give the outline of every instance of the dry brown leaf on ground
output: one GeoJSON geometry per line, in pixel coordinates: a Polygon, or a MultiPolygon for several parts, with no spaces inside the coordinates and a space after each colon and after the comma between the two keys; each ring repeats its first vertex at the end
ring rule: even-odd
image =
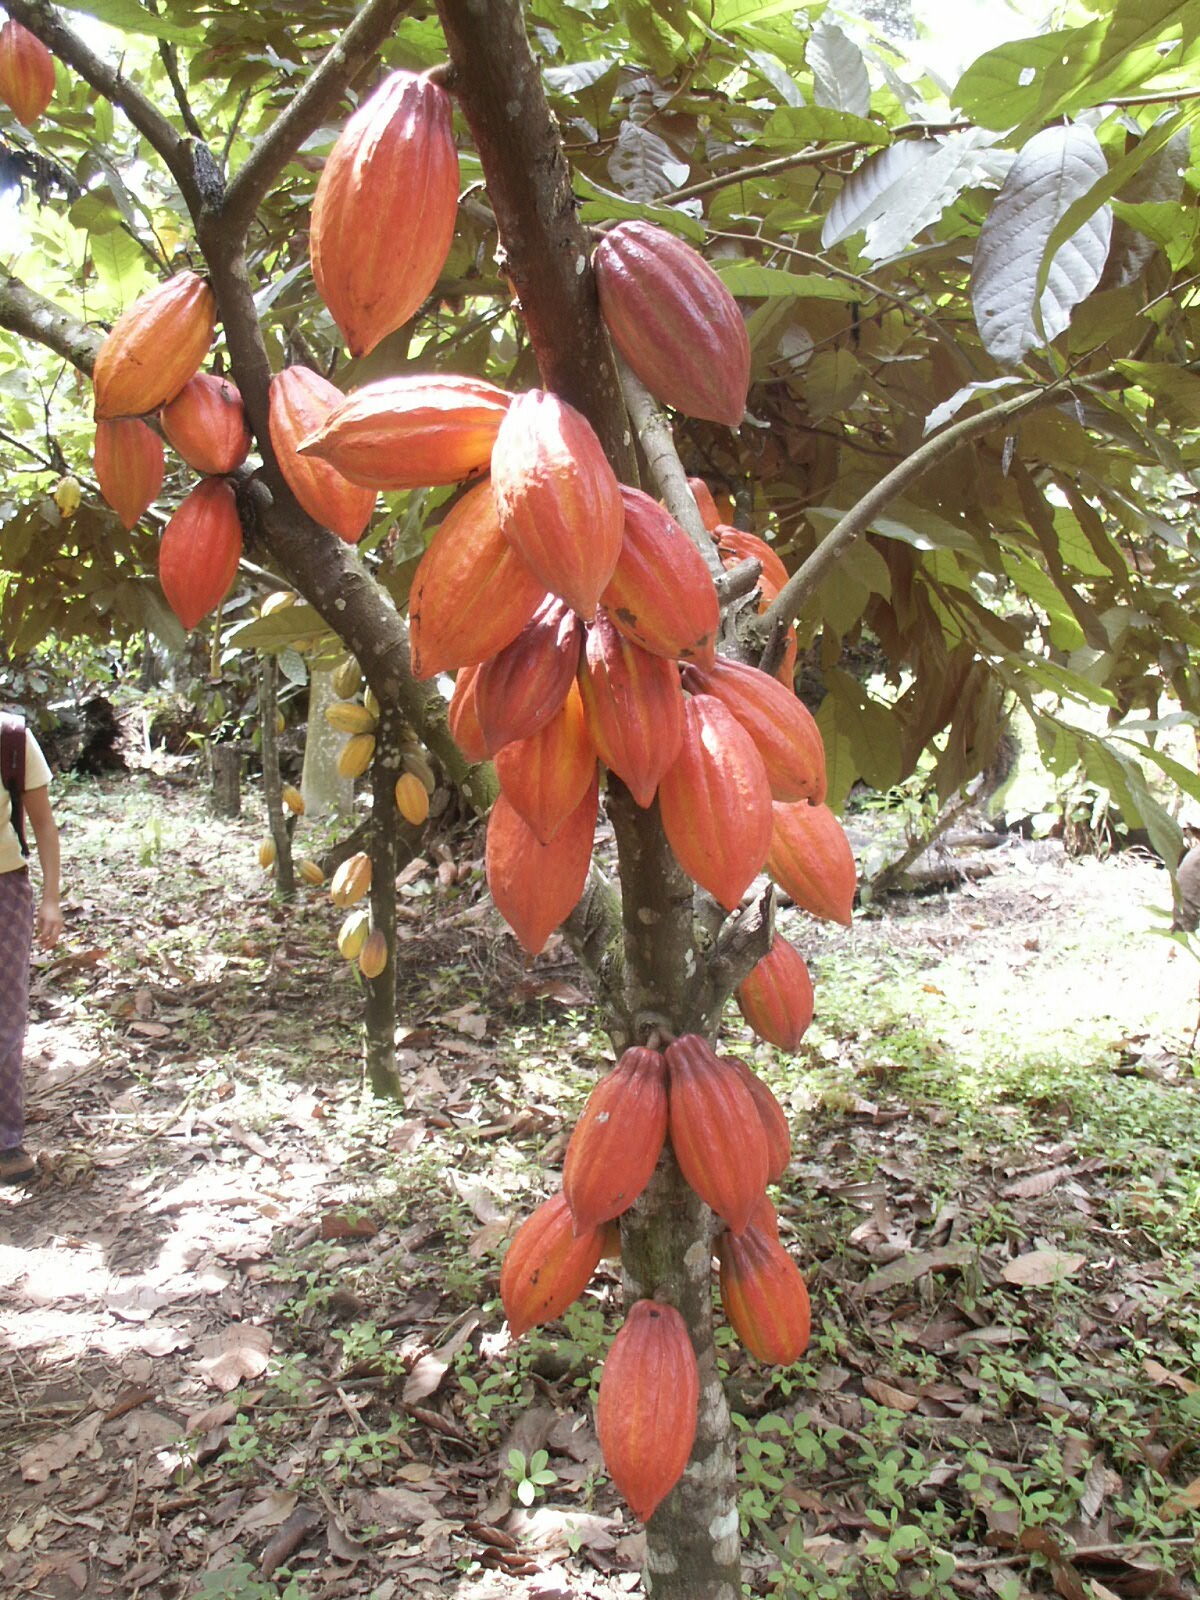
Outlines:
{"type": "Polygon", "coordinates": [[[920,1403],[920,1396],[911,1394],[882,1380],[867,1376],[862,1379],[864,1391],[879,1404],[906,1413],[915,1410],[920,1403]]]}
{"type": "Polygon", "coordinates": [[[1143,1371],[1155,1382],[1175,1388],[1185,1396],[1200,1392],[1200,1384],[1173,1372],[1152,1358],[1146,1358],[1143,1362],[1143,1371]]]}
{"type": "Polygon", "coordinates": [[[219,1335],[204,1341],[197,1347],[202,1357],[195,1365],[211,1385],[223,1393],[228,1393],[245,1381],[260,1376],[266,1370],[271,1343],[271,1335],[267,1329],[251,1324],[234,1324],[219,1335]]]}
{"type": "Polygon", "coordinates": [[[1001,1277],[1008,1283],[1021,1287],[1046,1287],[1074,1274],[1085,1264],[1087,1256],[1053,1249],[1039,1249],[1020,1255],[1001,1268],[1001,1277]]]}
{"type": "Polygon", "coordinates": [[[414,1404],[435,1392],[458,1353],[467,1343],[482,1319],[478,1312],[473,1311],[468,1314],[459,1330],[436,1351],[419,1358],[412,1368],[404,1388],[403,1399],[405,1404],[414,1404]]]}
{"type": "Polygon", "coordinates": [[[973,1246],[964,1244],[908,1255],[891,1263],[874,1274],[863,1283],[861,1291],[862,1295],[879,1295],[901,1286],[913,1283],[927,1274],[951,1268],[962,1268],[973,1260],[976,1253],[973,1246]]]}
{"type": "Polygon", "coordinates": [[[83,1453],[89,1451],[96,1440],[102,1417],[98,1411],[75,1426],[32,1447],[19,1457],[18,1464],[22,1477],[29,1482],[45,1482],[51,1474],[61,1470],[83,1453]]]}
{"type": "Polygon", "coordinates": [[[1037,1198],[1050,1192],[1065,1178],[1072,1174],[1072,1166],[1058,1165],[1051,1168],[1030,1174],[1008,1184],[999,1191],[1004,1198],[1025,1199],[1037,1198]]]}

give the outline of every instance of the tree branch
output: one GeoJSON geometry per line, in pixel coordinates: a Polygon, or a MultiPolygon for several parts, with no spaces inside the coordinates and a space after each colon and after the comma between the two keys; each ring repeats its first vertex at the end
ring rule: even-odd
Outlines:
{"type": "Polygon", "coordinates": [[[624,361],[618,356],[617,361],[625,404],[641,443],[654,484],[672,517],[678,522],[703,557],[715,582],[724,574],[717,547],[704,524],[675,446],[671,427],[649,392],[624,361]]]}

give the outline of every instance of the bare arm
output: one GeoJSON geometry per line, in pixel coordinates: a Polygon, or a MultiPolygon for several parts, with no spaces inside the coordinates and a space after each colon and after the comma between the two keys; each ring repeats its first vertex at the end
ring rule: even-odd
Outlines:
{"type": "Polygon", "coordinates": [[[63,932],[63,921],[60,906],[60,854],[58,830],[53,816],[47,786],[25,791],[23,799],[25,812],[33,828],[42,874],[42,891],[37,920],[38,942],[45,948],[54,947],[63,932]]]}

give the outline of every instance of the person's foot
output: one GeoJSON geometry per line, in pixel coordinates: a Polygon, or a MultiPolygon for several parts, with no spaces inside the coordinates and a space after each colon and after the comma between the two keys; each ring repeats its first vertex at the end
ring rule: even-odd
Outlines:
{"type": "Polygon", "coordinates": [[[13,1184],[26,1183],[32,1180],[36,1173],[36,1162],[21,1146],[0,1150],[0,1183],[13,1184]]]}

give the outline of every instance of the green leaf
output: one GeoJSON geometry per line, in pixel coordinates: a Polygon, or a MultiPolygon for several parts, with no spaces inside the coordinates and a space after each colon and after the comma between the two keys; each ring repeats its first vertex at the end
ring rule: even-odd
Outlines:
{"type": "Polygon", "coordinates": [[[69,0],[63,7],[66,11],[89,15],[119,31],[181,43],[199,42],[203,35],[201,29],[188,27],[172,22],[165,15],[151,13],[136,0],[69,0]]]}
{"type": "Polygon", "coordinates": [[[631,219],[649,221],[679,234],[693,243],[703,244],[706,236],[703,225],[695,218],[676,208],[633,201],[601,186],[576,169],[574,176],[575,189],[586,198],[580,209],[581,220],[588,224],[631,219]]]}
{"type": "Polygon", "coordinates": [[[865,373],[849,348],[821,351],[810,362],[805,370],[805,393],[810,415],[813,421],[820,421],[846,409],[857,399],[862,387],[865,373]]]}
{"type": "Polygon", "coordinates": [[[847,727],[848,709],[844,701],[827,692],[816,714],[816,722],[821,735],[825,753],[827,785],[827,802],[835,813],[841,814],[850,791],[858,776],[849,732],[847,727]]]}
{"type": "Polygon", "coordinates": [[[296,641],[324,632],[326,625],[314,608],[304,604],[296,604],[262,617],[232,626],[224,636],[223,642],[226,646],[244,649],[257,649],[276,653],[283,652],[294,646],[296,641]]]}
{"type": "Polygon", "coordinates": [[[1148,395],[1166,420],[1175,427],[1187,429],[1200,429],[1200,378],[1189,371],[1162,363],[1128,360],[1119,360],[1113,364],[1119,371],[1148,395]]]}
{"type": "Polygon", "coordinates": [[[765,147],[805,148],[810,145],[847,141],[867,146],[891,144],[893,137],[889,129],[877,122],[824,106],[786,106],[773,111],[755,142],[765,147]]]}
{"type": "Polygon", "coordinates": [[[862,302],[863,290],[843,280],[817,273],[797,274],[784,269],[764,267],[752,261],[727,259],[713,263],[722,280],[733,295],[740,298],[779,297],[832,300],[846,302],[862,302]]]}
{"type": "Polygon", "coordinates": [[[132,303],[145,289],[149,276],[147,260],[137,243],[122,229],[101,233],[90,240],[90,254],[98,276],[115,301],[122,307],[132,303]]]}
{"type": "Polygon", "coordinates": [[[817,104],[864,118],[869,114],[871,96],[870,83],[861,51],[837,25],[824,15],[813,30],[807,44],[806,57],[814,78],[813,97],[817,104]]]}
{"type": "Polygon", "coordinates": [[[901,140],[866,160],[844,184],[828,214],[822,230],[822,246],[826,249],[860,231],[864,234],[863,253],[879,261],[900,254],[927,228],[935,223],[963,190],[978,183],[990,169],[984,157],[998,136],[985,130],[974,129],[939,139],[901,140]]]}

